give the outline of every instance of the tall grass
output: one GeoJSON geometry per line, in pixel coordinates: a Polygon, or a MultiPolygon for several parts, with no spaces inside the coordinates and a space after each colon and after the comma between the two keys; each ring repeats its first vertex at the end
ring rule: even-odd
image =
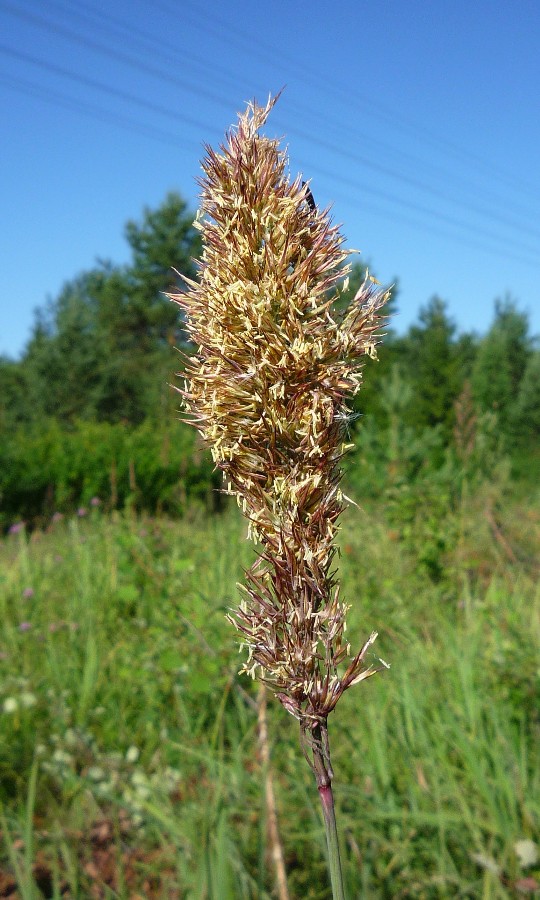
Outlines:
{"type": "MultiPolygon", "coordinates": [[[[18,883],[21,896],[121,897],[270,898],[272,881],[265,840],[263,782],[253,751],[256,720],[247,683],[237,677],[239,655],[225,615],[235,596],[235,584],[253,557],[239,516],[232,509],[222,517],[175,521],[100,516],[54,524],[48,533],[11,535],[1,545],[0,767],[4,869],[18,883]]],[[[515,842],[528,838],[538,844],[540,827],[539,684],[540,592],[531,575],[501,559],[487,578],[472,580],[467,569],[448,566],[448,577],[434,584],[415,564],[415,555],[380,521],[359,511],[348,515],[341,537],[343,595],[352,602],[351,640],[373,621],[380,631],[381,655],[392,660],[391,676],[373,680],[367,689],[342,699],[342,713],[333,723],[335,762],[342,774],[335,795],[344,837],[342,853],[349,897],[506,898],[516,896],[516,886],[540,882],[538,867],[521,868],[515,842]]],[[[293,897],[327,898],[324,832],[314,800],[309,769],[299,776],[296,728],[284,711],[270,707],[273,767],[290,892],[293,897]]]]}

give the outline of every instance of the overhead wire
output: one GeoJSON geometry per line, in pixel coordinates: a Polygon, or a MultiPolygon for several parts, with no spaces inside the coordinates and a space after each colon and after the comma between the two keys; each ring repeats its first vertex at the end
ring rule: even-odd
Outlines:
{"type": "Polygon", "coordinates": [[[0,53],[63,78],[80,84],[84,86],[135,105],[152,112],[165,117],[169,120],[173,120],[193,126],[198,129],[199,133],[207,128],[207,123],[202,120],[185,113],[181,113],[177,111],[137,96],[129,92],[64,68],[54,63],[40,59],[23,51],[16,50],[0,42],[0,53]]]}
{"type": "MultiPolygon", "coordinates": [[[[25,79],[15,79],[0,72],[0,81],[11,88],[56,104],[91,117],[146,136],[174,146],[188,146],[193,151],[197,145],[195,141],[188,143],[179,135],[151,126],[144,126],[132,119],[93,105],[79,99],[57,92],[25,79]]],[[[376,209],[370,209],[370,215],[378,215],[408,224],[412,224],[421,229],[426,227],[422,221],[412,219],[395,212],[392,208],[395,203],[395,198],[375,189],[367,188],[362,191],[362,199],[364,203],[366,193],[386,202],[390,207],[386,213],[376,209]]],[[[350,180],[337,173],[331,173],[318,166],[312,166],[311,170],[331,179],[333,185],[336,180],[354,190],[360,190],[350,180]]],[[[459,233],[429,226],[430,233],[455,240],[463,239],[459,233]]],[[[492,244],[484,244],[475,237],[467,239],[467,244],[489,253],[495,252],[492,244]]],[[[536,265],[532,259],[508,250],[506,256],[527,265],[536,265]]],[[[432,215],[431,211],[416,204],[403,202],[402,206],[425,214],[432,215]]],[[[350,202],[351,194],[342,194],[333,187],[332,192],[335,198],[350,202]]],[[[108,92],[106,87],[89,79],[93,86],[108,92]]],[[[461,224],[443,216],[439,218],[451,225],[461,224]]],[[[75,80],[86,82],[82,75],[75,80]]],[[[113,95],[125,93],[112,90],[113,95]]],[[[62,67],[51,66],[55,71],[62,67]]],[[[28,55],[20,54],[28,61],[28,55]]]]}
{"type": "MultiPolygon", "coordinates": [[[[430,186],[418,179],[412,179],[405,174],[393,171],[388,168],[356,153],[347,152],[349,158],[390,177],[408,183],[416,189],[428,192],[441,198],[454,203],[458,202],[453,194],[446,193],[430,186]]],[[[296,71],[299,80],[307,81],[306,74],[311,73],[325,92],[335,100],[335,95],[327,90],[332,81],[326,76],[322,80],[319,72],[305,63],[304,59],[301,65],[278,48],[271,48],[263,39],[257,40],[257,54],[259,55],[262,47],[266,48],[274,61],[278,58],[284,59],[296,71]]],[[[540,236],[540,231],[520,223],[510,218],[507,200],[504,199],[504,213],[468,202],[466,206],[478,214],[497,219],[506,225],[511,224],[518,228],[536,236],[540,236]]],[[[444,150],[459,153],[465,158],[472,158],[481,168],[484,173],[489,166],[487,162],[479,157],[431,135],[432,142],[444,150]]],[[[313,133],[309,134],[294,126],[288,128],[289,133],[308,139],[315,144],[345,155],[345,151],[340,146],[323,141],[313,133]]],[[[385,142],[379,141],[371,134],[360,134],[353,124],[347,123],[347,134],[349,141],[356,135],[369,146],[379,146],[386,150],[391,149],[385,142]]],[[[383,114],[384,121],[390,121],[394,127],[397,121],[407,125],[408,130],[414,132],[416,137],[420,134],[430,136],[430,132],[420,126],[405,122],[398,114],[383,114]]],[[[213,14],[212,20],[221,23],[226,29],[227,41],[231,40],[231,34],[246,36],[242,44],[249,45],[253,44],[245,32],[227,23],[221,18],[213,14]]],[[[223,38],[224,30],[220,31],[212,27],[212,23],[205,19],[203,24],[200,16],[191,17],[192,24],[207,31],[210,29],[216,36],[223,38]]],[[[327,133],[331,131],[330,125],[331,119],[326,111],[324,122],[318,121],[319,117],[314,118],[318,125],[318,130],[327,133]]],[[[402,160],[407,158],[418,165],[426,166],[426,162],[406,153],[400,147],[399,154],[402,160]]],[[[162,0],[151,0],[164,10],[170,9],[170,5],[162,0]]],[[[348,87],[347,92],[347,98],[350,104],[351,96],[354,92],[354,88],[348,87]]],[[[531,183],[523,187],[530,198],[531,183]]],[[[493,171],[499,175],[504,174],[501,170],[495,167],[493,171]]],[[[375,115],[379,109],[379,105],[371,102],[375,107],[375,115]]],[[[342,123],[334,120],[335,125],[342,128],[342,123]]],[[[301,112],[296,110],[294,118],[298,118],[301,112]]],[[[361,97],[362,105],[366,102],[367,98],[361,97]]],[[[487,196],[489,202],[493,192],[491,191],[487,196]]],[[[526,209],[525,213],[530,217],[531,211],[526,209]]],[[[474,190],[478,191],[478,186],[474,185],[474,190]]]]}
{"type": "MultiPolygon", "coordinates": [[[[107,95],[126,101],[172,120],[190,124],[201,130],[206,126],[202,121],[175,111],[171,112],[168,108],[143,99],[121,89],[112,87],[92,78],[71,72],[58,65],[40,60],[24,52],[13,50],[0,43],[0,52],[28,64],[83,85],[107,95]]],[[[340,182],[351,188],[356,189],[377,199],[386,201],[390,204],[397,204],[395,196],[369,186],[359,188],[352,179],[345,177],[338,172],[330,172],[316,165],[310,167],[311,171],[317,171],[332,181],[340,182]]],[[[441,223],[472,231],[476,239],[479,233],[477,228],[440,212],[435,212],[415,202],[402,200],[398,205],[406,209],[426,215],[441,223]]],[[[497,240],[499,236],[483,229],[480,233],[497,240]]],[[[528,249],[520,243],[510,241],[522,251],[528,249]]],[[[151,128],[139,127],[140,133],[151,132],[151,128]]],[[[167,142],[174,142],[174,135],[167,133],[167,142]]],[[[520,254],[519,260],[523,261],[527,258],[520,254]]],[[[40,86],[33,85],[36,91],[40,86]]],[[[133,128],[133,121],[128,124],[133,128]]]]}
{"type": "Polygon", "coordinates": [[[15,78],[8,74],[0,71],[0,83],[4,84],[11,89],[43,100],[76,112],[83,113],[93,118],[116,126],[122,129],[145,135],[149,138],[163,142],[176,147],[181,147],[194,151],[199,149],[200,145],[196,140],[189,142],[177,134],[153,126],[147,126],[131,118],[89,103],[79,98],[72,97],[23,78],[15,78]]]}
{"type": "MultiPolygon", "coordinates": [[[[95,79],[89,79],[42,60],[30,59],[29,54],[23,54],[1,45],[0,50],[13,56],[19,55],[19,58],[53,71],[60,77],[73,79],[93,89],[102,91],[130,103],[136,104],[153,112],[183,121],[189,121],[198,128],[206,127],[205,123],[137,97],[127,92],[98,83],[95,79]]],[[[412,209],[458,228],[472,229],[476,235],[481,234],[491,239],[502,240],[501,236],[441,214],[441,213],[422,206],[370,188],[362,188],[351,179],[347,179],[346,183],[358,190],[378,197],[403,208],[412,209]]],[[[82,43],[91,49],[111,57],[111,50],[105,47],[102,43],[78,34],[72,30],[19,10],[8,2],[1,5],[9,12],[22,17],[78,43],[82,43]]],[[[121,53],[120,58],[125,64],[133,66],[158,78],[166,77],[162,71],[142,63],[127,54],[121,53]]],[[[350,153],[341,147],[317,139],[316,143],[334,152],[346,155],[358,163],[358,155],[350,153]]],[[[228,100],[212,91],[199,88],[194,91],[216,102],[225,104],[228,100]]],[[[506,239],[506,244],[516,245],[522,250],[536,254],[536,248],[524,247],[522,243],[506,239]]],[[[173,83],[182,85],[183,89],[194,90],[193,86],[184,80],[172,79],[173,83]]],[[[384,174],[404,181],[403,177],[383,167],[378,167],[384,174]]],[[[430,190],[416,179],[407,179],[418,190],[430,190]]],[[[296,133],[309,140],[313,140],[311,135],[295,129],[296,133]]],[[[368,159],[362,161],[368,166],[378,166],[368,159]]],[[[120,56],[115,49],[114,56],[117,60],[120,56]]],[[[536,234],[535,230],[525,228],[531,233],[536,234]]],[[[333,172],[332,178],[339,177],[333,172]]],[[[506,217],[504,224],[509,223],[506,217]]]]}
{"type": "MultiPolygon", "coordinates": [[[[406,118],[397,110],[382,107],[380,102],[358,92],[354,85],[349,84],[344,88],[334,82],[326,72],[322,78],[320,70],[313,66],[308,58],[303,57],[301,65],[295,58],[284,53],[281,47],[271,46],[260,33],[257,37],[257,54],[264,52],[273,63],[278,58],[285,60],[300,80],[306,81],[307,76],[319,85],[320,90],[334,98],[337,91],[344,94],[348,104],[356,98],[361,109],[371,109],[370,117],[383,121],[412,134],[442,151],[469,161],[485,173],[487,167],[494,174],[523,191],[529,196],[532,186],[497,166],[490,164],[485,158],[434,133],[424,125],[406,118]]],[[[214,11],[211,18],[207,17],[202,21],[200,14],[200,6],[192,0],[184,0],[182,14],[184,20],[188,15],[186,7],[191,7],[195,14],[189,17],[192,25],[223,39],[223,33],[227,34],[227,41],[235,40],[241,46],[252,46],[252,38],[249,34],[222,17],[214,11]],[[222,26],[221,29],[214,27],[214,23],[222,26]]],[[[153,6],[172,14],[174,8],[165,0],[151,0],[153,6]]]]}
{"type": "MultiPolygon", "coordinates": [[[[432,186],[417,178],[395,171],[388,167],[365,156],[345,150],[343,146],[324,141],[312,133],[307,133],[293,124],[287,131],[307,140],[312,144],[325,148],[339,155],[348,156],[356,165],[360,164],[392,179],[447,201],[462,208],[466,208],[477,214],[500,222],[506,227],[510,226],[536,237],[540,237],[540,231],[511,217],[507,200],[504,200],[504,213],[495,209],[479,205],[469,200],[465,203],[460,200],[455,192],[449,193],[432,186]]],[[[76,10],[69,9],[64,4],[49,0],[48,9],[55,7],[75,17],[98,20],[100,34],[106,34],[104,22],[109,23],[109,27],[128,35],[132,44],[135,38],[142,45],[159,51],[160,59],[167,59],[163,52],[169,50],[175,53],[177,47],[166,40],[154,38],[136,27],[129,26],[117,17],[106,14],[87,4],[79,3],[76,10]]],[[[372,135],[360,134],[352,128],[348,130],[350,140],[354,134],[369,146],[376,145],[387,150],[391,149],[384,142],[375,140],[372,135]]],[[[183,51],[183,56],[190,60],[190,64],[200,65],[201,70],[208,72],[209,66],[188,51],[183,51]]],[[[213,101],[224,105],[228,103],[228,98],[213,92],[206,92],[205,96],[213,101]]],[[[425,162],[400,151],[402,161],[406,158],[425,168],[425,162]]],[[[235,83],[220,66],[217,70],[212,66],[219,74],[220,82],[224,77],[231,83],[235,83]]],[[[305,110],[294,110],[293,123],[300,119],[305,110]]],[[[46,27],[57,29],[62,28],[62,33],[66,32],[65,26],[58,26],[47,22],[46,27]]],[[[196,93],[200,93],[199,87],[192,85],[188,88],[196,93]]],[[[170,58],[173,64],[181,60],[174,55],[170,58]]],[[[3,4],[13,11],[13,4],[3,4]]],[[[78,35],[78,39],[88,41],[88,39],[78,35]]],[[[167,8],[167,4],[159,3],[161,7],[167,8]]],[[[503,202],[495,197],[495,203],[503,202]]],[[[488,203],[493,202],[488,194],[488,203]]],[[[330,130],[327,126],[323,131],[327,132],[330,130]]],[[[470,185],[467,192],[470,199],[470,185]]],[[[92,46],[96,48],[96,42],[92,42],[92,46]]],[[[122,58],[127,62],[125,54],[122,58]]],[[[103,46],[100,52],[105,52],[103,46]]],[[[140,61],[136,59],[136,66],[140,61]]],[[[448,178],[444,172],[443,177],[448,178]]],[[[279,117],[275,120],[279,123],[279,117]]],[[[531,215],[528,211],[529,220],[531,215]]]]}
{"type": "MultiPolygon", "coordinates": [[[[65,26],[48,20],[40,16],[18,8],[6,0],[2,0],[0,8],[11,15],[49,31],[116,61],[124,64],[159,80],[168,82],[174,86],[187,90],[193,90],[192,83],[156,66],[143,62],[139,57],[135,57],[116,47],[109,48],[102,42],[81,34],[65,26]]],[[[198,85],[197,94],[212,102],[220,104],[227,102],[226,98],[198,85]]]]}
{"type": "MultiPolygon", "coordinates": [[[[433,235],[464,243],[470,248],[474,247],[491,255],[500,256],[502,251],[491,243],[484,243],[477,238],[485,232],[480,231],[474,226],[449,217],[442,213],[435,213],[427,208],[411,201],[401,201],[398,205],[392,195],[371,187],[362,188],[362,195],[369,194],[387,205],[387,211],[383,212],[380,208],[370,207],[369,215],[381,216],[387,220],[398,221],[408,225],[412,224],[416,227],[433,235]],[[405,209],[427,215],[436,221],[437,227],[426,223],[421,219],[414,219],[397,212],[392,208],[397,205],[405,209]],[[459,230],[453,232],[440,227],[440,223],[456,227],[459,230]],[[463,229],[472,233],[472,237],[463,235],[463,229]]],[[[334,184],[336,181],[355,190],[360,189],[339,173],[327,171],[316,164],[310,167],[310,172],[317,172],[330,179],[332,196],[335,200],[340,199],[347,203],[351,203],[351,193],[345,194],[335,190],[334,184]]],[[[505,259],[510,259],[533,268],[538,269],[538,259],[536,255],[532,257],[522,253],[511,250],[505,245],[504,253],[505,259]]],[[[525,249],[520,242],[512,242],[520,251],[525,249]]]]}

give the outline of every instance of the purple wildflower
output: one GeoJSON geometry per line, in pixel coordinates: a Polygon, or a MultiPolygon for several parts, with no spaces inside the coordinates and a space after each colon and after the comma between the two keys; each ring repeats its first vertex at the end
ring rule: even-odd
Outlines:
{"type": "Polygon", "coordinates": [[[93,496],[90,501],[90,505],[93,507],[99,507],[101,504],[101,499],[97,496],[93,496]]]}
{"type": "Polygon", "coordinates": [[[25,526],[25,523],[26,522],[23,521],[12,524],[9,529],[9,534],[15,534],[19,533],[23,530],[25,526]]]}
{"type": "Polygon", "coordinates": [[[32,627],[32,623],[27,621],[23,621],[25,622],[20,623],[18,627],[20,632],[25,632],[29,631],[32,627]]]}
{"type": "Polygon", "coordinates": [[[77,511],[77,516],[79,517],[83,517],[87,515],[87,508],[85,507],[79,507],[77,511]]]}
{"type": "Polygon", "coordinates": [[[33,597],[34,595],[34,589],[30,587],[26,587],[28,588],[25,588],[22,595],[24,599],[29,599],[33,597]]]}

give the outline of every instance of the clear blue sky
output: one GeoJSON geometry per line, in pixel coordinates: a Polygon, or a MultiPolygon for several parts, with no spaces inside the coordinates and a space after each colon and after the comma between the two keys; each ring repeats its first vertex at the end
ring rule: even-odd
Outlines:
{"type": "Polygon", "coordinates": [[[510,292],[531,317],[533,331],[540,332],[540,118],[538,114],[540,6],[537,1],[435,0],[312,0],[311,4],[277,0],[266,3],[174,0],[46,0],[0,0],[0,99],[3,128],[0,173],[2,211],[0,250],[0,352],[18,356],[29,336],[34,310],[56,296],[64,282],[102,258],[121,263],[129,259],[123,231],[127,219],[139,219],[144,206],[157,207],[169,189],[179,190],[195,209],[202,142],[218,143],[246,101],[286,87],[266,132],[286,137],[292,173],[303,172],[319,205],[332,202],[334,219],[341,223],[349,246],[360,249],[380,281],[400,280],[398,331],[405,329],[435,292],[445,300],[460,330],[485,331],[491,321],[494,299],[510,292]]]}

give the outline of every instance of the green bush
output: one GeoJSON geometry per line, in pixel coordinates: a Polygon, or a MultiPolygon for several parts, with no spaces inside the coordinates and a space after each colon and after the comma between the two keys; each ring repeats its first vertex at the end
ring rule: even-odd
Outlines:
{"type": "Polygon", "coordinates": [[[219,503],[219,493],[214,489],[220,486],[218,474],[214,472],[209,455],[197,448],[195,432],[177,422],[164,427],[148,419],[137,427],[101,422],[78,422],[71,428],[62,427],[58,422],[49,419],[43,427],[20,428],[4,436],[0,444],[0,524],[4,528],[20,520],[42,525],[56,513],[70,513],[96,504],[106,509],[132,507],[151,512],[162,511],[174,516],[183,514],[187,502],[198,502],[211,509],[219,503]]]}

